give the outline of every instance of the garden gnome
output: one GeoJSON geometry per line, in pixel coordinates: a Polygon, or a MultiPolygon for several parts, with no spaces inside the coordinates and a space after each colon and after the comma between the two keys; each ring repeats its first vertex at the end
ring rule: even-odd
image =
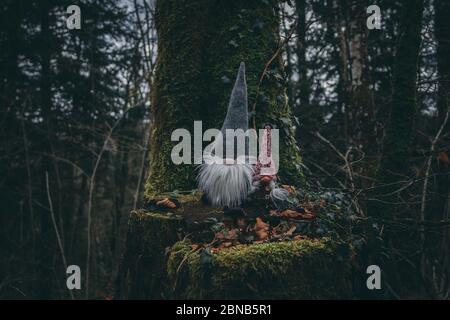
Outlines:
{"type": "Polygon", "coordinates": [[[214,206],[221,206],[234,207],[238,206],[244,202],[253,189],[252,183],[253,171],[253,167],[249,160],[248,149],[248,137],[244,136],[248,128],[247,89],[245,74],[245,64],[241,62],[236,80],[229,101],[227,113],[220,132],[216,137],[210,152],[205,152],[204,161],[200,166],[199,173],[197,178],[199,187],[202,189],[209,202],[214,206]],[[229,134],[232,130],[235,134],[230,137],[229,134]],[[239,143],[243,139],[246,143],[239,143]],[[241,134],[240,138],[236,137],[241,134]]]}

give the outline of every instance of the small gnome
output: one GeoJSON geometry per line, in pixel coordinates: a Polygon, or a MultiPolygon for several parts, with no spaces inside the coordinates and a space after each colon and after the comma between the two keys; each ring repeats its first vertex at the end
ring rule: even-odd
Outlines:
{"type": "Polygon", "coordinates": [[[262,187],[269,191],[270,198],[276,207],[282,206],[284,202],[289,201],[289,193],[286,189],[277,187],[277,178],[275,164],[272,155],[272,148],[271,133],[272,127],[269,123],[264,126],[264,132],[261,145],[261,149],[256,166],[255,167],[253,179],[253,185],[255,189],[262,187]]]}
{"type": "Polygon", "coordinates": [[[248,138],[244,137],[246,142],[244,148],[239,148],[236,137],[228,138],[227,134],[227,130],[233,130],[242,129],[242,132],[246,132],[248,128],[248,121],[247,88],[245,74],[245,64],[241,62],[236,80],[231,95],[226,116],[221,129],[221,133],[215,138],[211,153],[204,155],[204,162],[200,165],[198,177],[197,178],[199,187],[202,189],[209,202],[214,206],[224,206],[232,208],[241,205],[247,198],[249,194],[253,191],[252,180],[254,169],[249,160],[248,151],[248,138]],[[230,150],[235,151],[230,154],[230,150]]]}

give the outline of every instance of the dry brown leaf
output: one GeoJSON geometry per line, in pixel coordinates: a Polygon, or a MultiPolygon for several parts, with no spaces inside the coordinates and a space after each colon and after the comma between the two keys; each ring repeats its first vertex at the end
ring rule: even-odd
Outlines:
{"type": "Polygon", "coordinates": [[[281,185],[282,188],[286,189],[289,193],[294,194],[295,192],[295,188],[293,186],[287,185],[281,185]]]}
{"type": "Polygon", "coordinates": [[[301,213],[293,210],[288,209],[281,212],[282,216],[290,218],[297,218],[301,217],[301,213]]]}
{"type": "Polygon", "coordinates": [[[296,230],[296,226],[294,225],[292,226],[291,226],[289,230],[285,233],[286,235],[291,236],[294,232],[296,230]]]}
{"type": "Polygon", "coordinates": [[[315,219],[316,216],[314,214],[310,213],[304,213],[302,217],[302,218],[307,220],[311,220],[315,219]]]}
{"type": "Polygon", "coordinates": [[[255,231],[263,230],[267,231],[269,228],[269,224],[264,222],[259,216],[258,218],[257,216],[256,221],[254,228],[255,231]]]}
{"type": "Polygon", "coordinates": [[[312,212],[305,208],[304,211],[306,212],[299,212],[294,210],[288,209],[281,212],[278,212],[274,210],[270,211],[270,215],[294,219],[302,219],[311,220],[315,218],[315,216],[312,212]]]}
{"type": "Polygon", "coordinates": [[[233,243],[231,242],[224,242],[219,245],[219,249],[226,248],[230,247],[230,245],[231,247],[233,243]]]}
{"type": "Polygon", "coordinates": [[[225,233],[225,239],[229,240],[233,240],[238,239],[239,235],[238,234],[238,230],[236,229],[232,229],[228,231],[226,235],[225,233]]]}
{"type": "Polygon", "coordinates": [[[437,158],[439,161],[450,164],[450,160],[449,157],[446,152],[439,152],[437,158]]]}
{"type": "Polygon", "coordinates": [[[224,232],[218,232],[215,234],[215,238],[218,240],[235,240],[239,238],[238,231],[237,229],[231,229],[224,232]]]}
{"type": "Polygon", "coordinates": [[[269,224],[264,222],[259,216],[258,218],[257,216],[256,221],[254,228],[255,233],[258,239],[263,240],[267,239],[269,236],[269,231],[268,233],[269,228],[269,224]]]}
{"type": "Polygon", "coordinates": [[[169,199],[170,198],[166,198],[162,200],[161,200],[156,203],[157,206],[162,206],[167,207],[172,209],[176,208],[176,204],[169,199]]]}
{"type": "Polygon", "coordinates": [[[266,240],[269,236],[269,232],[267,230],[261,229],[262,230],[255,231],[256,235],[258,238],[258,239],[262,240],[266,240]]]}

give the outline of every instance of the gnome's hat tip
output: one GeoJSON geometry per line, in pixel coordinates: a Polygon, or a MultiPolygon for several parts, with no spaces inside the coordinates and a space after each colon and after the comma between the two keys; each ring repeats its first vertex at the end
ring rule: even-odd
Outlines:
{"type": "Polygon", "coordinates": [[[233,91],[237,89],[238,90],[242,90],[245,88],[246,91],[246,78],[245,63],[243,62],[241,62],[239,68],[236,79],[235,85],[233,89],[233,91]]]}
{"type": "Polygon", "coordinates": [[[241,62],[239,68],[238,74],[238,78],[245,78],[245,63],[243,62],[241,62]]]}

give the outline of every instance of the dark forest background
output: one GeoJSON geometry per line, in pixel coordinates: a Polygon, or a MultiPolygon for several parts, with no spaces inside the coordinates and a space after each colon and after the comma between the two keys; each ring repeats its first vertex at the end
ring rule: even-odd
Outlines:
{"type": "MultiPolygon", "coordinates": [[[[0,0],[0,298],[90,298],[111,299],[125,239],[129,212],[141,205],[150,154],[152,80],[157,59],[157,39],[155,25],[155,2],[148,0],[0,0]],[[84,276],[83,290],[70,293],[66,288],[66,265],[80,265],[84,276]],[[72,4],[81,6],[81,30],[66,29],[66,8],[72,4]]],[[[351,195],[353,208],[361,219],[369,217],[379,225],[378,233],[367,238],[383,238],[382,259],[389,261],[388,298],[450,298],[449,198],[450,194],[450,0],[377,1],[353,0],[309,0],[275,1],[259,0],[272,4],[280,16],[280,43],[289,103],[296,117],[288,125],[294,127],[303,162],[302,167],[311,188],[332,191],[341,190],[351,195]],[[368,30],[366,7],[373,3],[381,7],[381,30],[368,30]]]]}

